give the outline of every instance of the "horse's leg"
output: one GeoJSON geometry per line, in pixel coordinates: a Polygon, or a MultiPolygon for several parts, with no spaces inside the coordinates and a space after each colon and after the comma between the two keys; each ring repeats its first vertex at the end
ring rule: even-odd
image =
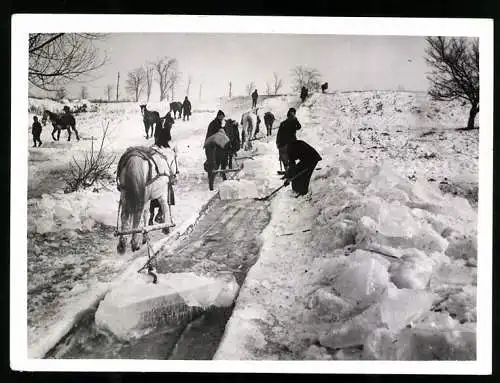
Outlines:
{"type": "MultiPolygon", "coordinates": [[[[162,219],[163,223],[167,223],[166,216],[168,210],[170,222],[172,225],[173,223],[170,208],[166,199],[165,195],[162,194],[158,199],[159,202],[162,210],[163,211],[163,215],[162,219]]],[[[164,234],[168,234],[170,233],[170,229],[171,228],[167,227],[161,230],[164,234]]]]}
{"type": "MultiPolygon", "coordinates": [[[[125,199],[121,197],[121,201],[120,205],[122,210],[121,211],[121,230],[123,231],[128,229],[129,227],[129,216],[128,212],[125,207],[125,199]]],[[[119,235],[119,242],[117,246],[117,251],[121,254],[125,253],[126,249],[126,239],[123,235],[119,235]]]]}
{"type": "MultiPolygon", "coordinates": [[[[139,227],[140,223],[143,214],[143,209],[139,209],[135,211],[134,212],[132,218],[132,228],[135,229],[139,227]]],[[[135,234],[132,234],[131,245],[132,251],[136,251],[140,249],[140,245],[137,239],[137,233],[133,233],[135,234]]]]}
{"type": "Polygon", "coordinates": [[[71,127],[73,130],[75,134],[78,141],[80,140],[78,132],[76,128],[76,125],[72,125],[71,127]]]}
{"type": "MultiPolygon", "coordinates": [[[[150,221],[150,209],[149,209],[145,207],[143,211],[143,222],[145,223],[149,221],[150,221]]],[[[145,232],[144,234],[143,232],[142,244],[146,244],[149,238],[149,236],[147,232],[145,232]]]]}
{"type": "Polygon", "coordinates": [[[66,129],[68,133],[68,137],[67,141],[70,141],[71,139],[71,131],[70,127],[67,127],[66,129]]]}
{"type": "MultiPolygon", "coordinates": [[[[149,226],[151,226],[155,223],[153,221],[155,213],[155,205],[153,203],[154,200],[152,200],[150,201],[149,214],[150,212],[149,220],[147,221],[149,226]]],[[[146,223],[146,220],[145,221],[146,223]]]]}
{"type": "Polygon", "coordinates": [[[57,132],[57,141],[61,140],[60,139],[61,129],[58,129],[57,132]]]}
{"type": "Polygon", "coordinates": [[[146,139],[148,139],[148,135],[149,129],[148,124],[145,120],[143,121],[146,135],[146,139]]]}

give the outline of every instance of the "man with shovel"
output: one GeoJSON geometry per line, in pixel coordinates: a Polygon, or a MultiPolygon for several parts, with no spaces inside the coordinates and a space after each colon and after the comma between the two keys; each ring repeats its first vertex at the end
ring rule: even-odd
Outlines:
{"type": "Polygon", "coordinates": [[[284,185],[288,185],[291,181],[293,190],[297,193],[296,197],[307,194],[309,190],[310,179],[315,168],[318,163],[322,158],[318,152],[313,147],[301,140],[294,140],[287,145],[286,158],[288,163],[288,167],[284,177],[286,180],[284,185]],[[299,163],[295,163],[298,159],[299,163]]]}

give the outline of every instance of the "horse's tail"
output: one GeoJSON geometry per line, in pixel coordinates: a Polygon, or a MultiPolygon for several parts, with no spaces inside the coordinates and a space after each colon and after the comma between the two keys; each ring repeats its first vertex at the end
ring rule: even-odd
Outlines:
{"type": "Polygon", "coordinates": [[[145,195],[146,179],[143,166],[143,160],[136,156],[131,156],[127,162],[122,172],[122,179],[121,186],[122,190],[125,194],[125,207],[129,213],[132,213],[142,209],[145,203],[145,195]]]}

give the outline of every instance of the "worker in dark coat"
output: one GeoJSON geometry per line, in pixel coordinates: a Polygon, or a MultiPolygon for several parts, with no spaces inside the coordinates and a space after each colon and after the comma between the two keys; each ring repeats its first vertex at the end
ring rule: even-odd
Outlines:
{"type": "Polygon", "coordinates": [[[156,124],[154,135],[154,139],[156,144],[158,143],[158,137],[162,134],[167,143],[169,141],[172,139],[171,134],[171,130],[172,126],[175,122],[171,115],[171,112],[169,112],[164,116],[166,117],[161,118],[159,123],[156,124]]]}
{"type": "Polygon", "coordinates": [[[207,138],[212,135],[219,131],[223,126],[223,122],[225,118],[225,113],[221,110],[219,110],[217,114],[215,119],[211,121],[209,125],[207,130],[206,137],[207,138]]]}
{"type": "Polygon", "coordinates": [[[186,96],[183,102],[183,109],[182,107],[183,115],[183,122],[187,116],[187,118],[188,122],[189,121],[189,117],[191,114],[191,103],[188,98],[187,96],[186,96]]]}
{"type": "MultiPolygon", "coordinates": [[[[223,128],[223,122],[225,118],[225,113],[221,110],[219,110],[215,119],[211,121],[208,127],[204,147],[206,156],[206,160],[204,164],[204,169],[208,174],[209,190],[213,191],[214,185],[215,175],[214,171],[220,167],[224,171],[228,164],[228,154],[230,146],[230,141],[223,128]]],[[[222,173],[222,179],[226,180],[227,178],[225,173],[222,173]]]]}
{"type": "Polygon", "coordinates": [[[301,91],[300,97],[302,101],[303,103],[308,96],[308,90],[304,85],[301,90],[301,91]]]}
{"type": "Polygon", "coordinates": [[[295,116],[296,112],[295,108],[290,108],[287,114],[287,119],[280,124],[277,135],[276,140],[276,144],[279,152],[280,168],[282,162],[286,170],[288,165],[287,154],[287,145],[291,142],[296,140],[296,132],[301,129],[301,125],[295,116]]]}
{"type": "Polygon", "coordinates": [[[287,146],[287,153],[289,164],[285,177],[288,180],[284,183],[289,183],[288,179],[290,179],[302,172],[304,173],[292,181],[292,189],[297,193],[297,197],[301,195],[306,195],[309,190],[310,179],[315,168],[318,163],[322,158],[318,152],[313,147],[301,140],[297,140],[290,142],[287,146]]]}
{"type": "Polygon", "coordinates": [[[251,95],[252,99],[252,108],[255,108],[257,104],[258,97],[258,93],[256,88],[251,95]]]}
{"type": "Polygon", "coordinates": [[[40,136],[42,132],[42,126],[38,120],[38,119],[37,115],[33,117],[32,132],[34,145],[32,146],[34,147],[41,146],[42,144],[41,139],[40,141],[40,136]]]}
{"type": "Polygon", "coordinates": [[[272,134],[272,126],[275,120],[275,116],[270,112],[266,112],[264,115],[264,121],[266,128],[267,132],[267,136],[271,136],[272,134]]]}

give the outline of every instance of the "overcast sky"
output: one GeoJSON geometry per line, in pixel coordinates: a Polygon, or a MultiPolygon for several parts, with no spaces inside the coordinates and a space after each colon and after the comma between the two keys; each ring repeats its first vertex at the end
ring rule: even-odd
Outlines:
{"type": "MultiPolygon", "coordinates": [[[[305,65],[319,70],[323,81],[328,81],[330,90],[384,90],[402,87],[406,90],[425,91],[428,85],[426,78],[427,67],[424,60],[425,37],[383,36],[308,35],[240,34],[147,33],[116,33],[108,35],[105,42],[99,42],[99,48],[107,51],[109,63],[94,74],[85,84],[89,90],[89,98],[105,98],[106,84],[112,84],[115,90],[117,73],[120,72],[120,94],[125,95],[125,80],[129,71],[159,57],[166,56],[177,58],[182,77],[175,91],[175,98],[181,100],[186,94],[187,77],[191,74],[192,82],[189,95],[192,100],[198,100],[200,83],[203,84],[202,95],[205,99],[228,95],[229,80],[233,85],[233,95],[245,94],[245,88],[249,81],[254,81],[260,94],[265,94],[266,81],[271,82],[273,72],[277,72],[283,79],[284,85],[282,92],[290,92],[291,80],[290,71],[294,66],[305,65]]],[[[74,83],[67,86],[71,97],[77,97],[83,83],[74,83]]],[[[159,100],[158,84],[154,84],[152,100],[159,100]]]]}

